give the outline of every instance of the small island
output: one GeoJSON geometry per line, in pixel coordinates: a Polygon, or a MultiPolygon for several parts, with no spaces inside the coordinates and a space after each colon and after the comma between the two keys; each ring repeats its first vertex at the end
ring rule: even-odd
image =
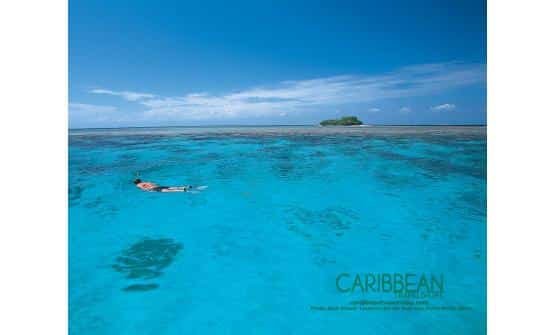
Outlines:
{"type": "Polygon", "coordinates": [[[339,119],[333,119],[325,120],[321,122],[320,123],[321,126],[346,126],[361,125],[364,123],[355,116],[346,116],[339,119]]]}

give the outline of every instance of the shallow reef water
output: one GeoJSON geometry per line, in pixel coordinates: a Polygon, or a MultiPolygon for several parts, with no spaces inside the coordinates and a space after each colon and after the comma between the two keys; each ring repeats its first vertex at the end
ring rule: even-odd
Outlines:
{"type": "Polygon", "coordinates": [[[156,128],[71,130],[69,140],[69,319],[70,334],[336,334],[345,332],[383,334],[485,334],[486,314],[486,131],[485,127],[185,127],[181,128],[156,128]],[[461,310],[393,311],[319,311],[310,306],[372,306],[372,302],[395,300],[393,295],[381,292],[338,292],[336,278],[343,273],[424,273],[444,276],[445,291],[442,297],[428,299],[433,306],[465,306],[461,310]],[[143,193],[131,183],[135,177],[165,185],[205,185],[209,187],[201,193],[143,193]]]}

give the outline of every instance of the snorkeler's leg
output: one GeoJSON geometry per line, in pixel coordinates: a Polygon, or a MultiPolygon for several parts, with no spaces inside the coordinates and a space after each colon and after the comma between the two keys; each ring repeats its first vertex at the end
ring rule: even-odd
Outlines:
{"type": "Polygon", "coordinates": [[[163,189],[162,188],[161,192],[186,192],[187,190],[186,188],[182,187],[168,187],[163,189]]]}
{"type": "Polygon", "coordinates": [[[201,191],[207,188],[207,186],[198,186],[196,187],[192,186],[188,185],[190,186],[169,187],[167,187],[161,190],[161,192],[190,192],[201,191]]]}

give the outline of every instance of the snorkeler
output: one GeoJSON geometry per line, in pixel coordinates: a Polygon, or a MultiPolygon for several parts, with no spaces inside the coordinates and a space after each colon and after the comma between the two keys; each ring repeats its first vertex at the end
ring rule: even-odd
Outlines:
{"type": "Polygon", "coordinates": [[[160,186],[151,182],[147,182],[137,178],[134,180],[134,184],[140,189],[144,191],[151,192],[191,192],[198,191],[202,190],[206,188],[206,186],[200,186],[196,187],[190,186],[174,186],[176,187],[160,186]]]}

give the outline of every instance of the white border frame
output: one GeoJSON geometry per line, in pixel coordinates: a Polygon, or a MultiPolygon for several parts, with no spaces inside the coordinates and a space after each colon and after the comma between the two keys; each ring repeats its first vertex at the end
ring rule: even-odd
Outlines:
{"type": "Polygon", "coordinates": [[[2,267],[1,296],[2,320],[0,327],[0,334],[64,334],[68,332],[67,221],[67,154],[68,32],[68,6],[66,1],[5,1],[0,3],[0,39],[2,47],[0,59],[1,124],[2,180],[2,219],[0,225],[0,260],[2,267]]]}

